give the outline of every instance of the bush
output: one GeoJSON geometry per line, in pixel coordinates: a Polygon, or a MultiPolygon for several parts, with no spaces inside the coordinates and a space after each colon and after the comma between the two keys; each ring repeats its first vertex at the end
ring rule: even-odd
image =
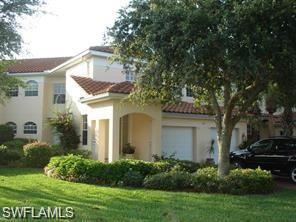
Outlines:
{"type": "Polygon", "coordinates": [[[6,142],[2,144],[8,147],[7,148],[10,150],[13,150],[19,152],[22,157],[24,154],[23,149],[24,145],[28,144],[30,140],[24,139],[14,139],[6,142]]]}
{"type": "Polygon", "coordinates": [[[174,167],[174,170],[178,169],[179,171],[183,171],[191,173],[195,172],[199,167],[200,169],[200,164],[192,161],[186,160],[184,160],[174,159],[172,156],[167,158],[163,156],[159,157],[158,155],[153,155],[153,157],[156,163],[165,163],[165,164],[168,168],[167,167],[166,171],[169,171],[173,169],[174,167]]]}
{"type": "Polygon", "coordinates": [[[20,153],[14,150],[10,150],[8,147],[4,145],[0,145],[0,165],[7,165],[13,162],[21,159],[21,157],[20,153]]]}
{"type": "Polygon", "coordinates": [[[144,187],[147,188],[151,189],[168,190],[180,190],[189,189],[191,186],[191,174],[181,171],[172,171],[170,172],[165,172],[146,177],[144,180],[144,187]]]}
{"type": "Polygon", "coordinates": [[[49,123],[52,128],[54,128],[54,129],[59,136],[60,142],[61,142],[61,146],[65,152],[71,150],[79,149],[78,148],[80,141],[80,139],[78,134],[76,131],[73,121],[73,115],[68,109],[64,112],[57,112],[54,118],[49,119],[49,123]]]}
{"type": "Polygon", "coordinates": [[[84,157],[71,154],[67,156],[52,157],[45,171],[50,176],[70,181],[100,184],[117,185],[136,187],[144,186],[145,188],[165,190],[187,190],[199,192],[216,193],[244,194],[269,193],[273,191],[274,187],[274,183],[269,172],[258,169],[254,170],[250,169],[239,169],[231,170],[230,174],[223,179],[220,179],[217,174],[217,168],[211,167],[200,168],[196,172],[191,174],[185,171],[178,164],[173,167],[165,161],[153,162],[147,162],[139,160],[122,160],[111,163],[103,163],[98,161],[82,158],[84,157]]]}
{"type": "Polygon", "coordinates": [[[122,184],[123,186],[134,187],[142,187],[143,185],[144,177],[139,171],[135,171],[131,170],[127,172],[126,172],[122,180],[122,184]]]}
{"type": "Polygon", "coordinates": [[[230,174],[225,178],[225,181],[223,189],[222,187],[224,193],[238,194],[242,195],[243,194],[257,194],[270,193],[274,190],[275,186],[271,173],[267,171],[266,171],[259,168],[255,169],[237,169],[231,170],[230,174]]]}
{"type": "Polygon", "coordinates": [[[217,193],[215,192],[234,194],[258,194],[269,193],[273,191],[275,187],[275,185],[271,175],[268,171],[266,171],[259,169],[235,169],[230,171],[230,174],[223,179],[220,179],[217,175],[217,169],[212,167],[200,169],[193,175],[192,182],[193,189],[198,192],[217,193]]]}
{"type": "Polygon", "coordinates": [[[97,183],[112,184],[116,184],[120,181],[125,177],[127,172],[131,171],[135,172],[139,172],[143,177],[161,172],[167,168],[166,163],[157,163],[147,162],[139,160],[122,160],[111,163],[103,163],[98,161],[85,159],[81,156],[76,156],[71,154],[67,156],[52,157],[47,167],[47,171],[50,170],[54,170],[54,176],[65,180],[83,182],[97,183]]]}
{"type": "Polygon", "coordinates": [[[0,125],[0,144],[2,144],[13,139],[14,137],[14,133],[13,129],[9,126],[4,124],[5,125],[0,125]]]}
{"type": "Polygon", "coordinates": [[[70,150],[66,153],[68,154],[79,155],[83,157],[84,158],[89,159],[91,156],[91,151],[83,149],[78,149],[76,150],[70,150]]]}
{"type": "Polygon", "coordinates": [[[41,168],[47,165],[52,155],[52,151],[50,146],[48,144],[39,142],[33,142],[35,143],[30,143],[25,145],[23,149],[24,149],[24,155],[26,164],[31,167],[39,167],[41,168]]]}
{"type": "Polygon", "coordinates": [[[205,167],[207,168],[202,168],[197,170],[197,172],[193,174],[192,179],[192,186],[194,190],[198,192],[202,192],[213,193],[220,192],[221,190],[222,181],[221,180],[218,176],[217,172],[217,168],[213,167],[205,167]]]}

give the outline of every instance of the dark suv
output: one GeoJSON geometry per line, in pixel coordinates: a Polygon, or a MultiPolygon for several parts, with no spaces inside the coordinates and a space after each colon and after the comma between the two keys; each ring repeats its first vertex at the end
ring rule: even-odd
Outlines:
{"type": "Polygon", "coordinates": [[[244,168],[255,168],[259,167],[262,169],[270,170],[272,173],[284,176],[289,176],[294,183],[296,183],[296,139],[288,137],[277,137],[273,138],[263,139],[249,146],[247,149],[243,150],[235,151],[230,153],[230,160],[233,165],[244,168]]]}

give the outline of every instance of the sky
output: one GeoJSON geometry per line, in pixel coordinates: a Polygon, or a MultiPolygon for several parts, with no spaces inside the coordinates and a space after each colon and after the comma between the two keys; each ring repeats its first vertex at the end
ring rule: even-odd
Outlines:
{"type": "Polygon", "coordinates": [[[63,56],[73,56],[87,49],[88,47],[96,45],[101,45],[105,42],[103,37],[108,27],[111,27],[117,17],[118,10],[128,4],[128,0],[46,0],[47,4],[41,8],[47,13],[24,18],[21,22],[22,27],[21,32],[24,41],[23,52],[17,57],[22,58],[56,57],[63,56]]]}

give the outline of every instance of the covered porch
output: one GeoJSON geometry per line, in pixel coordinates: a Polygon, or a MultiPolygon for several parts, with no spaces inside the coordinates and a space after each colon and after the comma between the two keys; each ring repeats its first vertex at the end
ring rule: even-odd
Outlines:
{"type": "Polygon", "coordinates": [[[122,103],[118,100],[114,100],[94,104],[90,104],[91,110],[89,117],[90,134],[89,138],[92,150],[93,158],[103,162],[110,162],[118,160],[124,156],[122,151],[124,146],[129,143],[136,148],[134,155],[135,159],[150,161],[153,154],[161,155],[161,107],[157,105],[144,107],[138,107],[129,103],[122,103]]]}

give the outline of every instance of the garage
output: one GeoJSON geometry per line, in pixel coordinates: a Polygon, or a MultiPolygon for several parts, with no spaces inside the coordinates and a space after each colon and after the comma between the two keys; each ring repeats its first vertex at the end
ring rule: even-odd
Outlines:
{"type": "Polygon", "coordinates": [[[193,160],[193,128],[189,127],[176,127],[166,126],[162,128],[162,153],[166,155],[167,156],[174,154],[176,155],[173,157],[183,160],[193,160]]]}
{"type": "MultiPolygon", "coordinates": [[[[212,158],[214,158],[215,163],[218,163],[218,151],[217,134],[217,129],[215,128],[211,128],[211,140],[214,140],[214,153],[212,154],[212,158]]],[[[230,147],[230,151],[233,151],[238,149],[238,145],[237,141],[238,137],[238,129],[234,129],[232,133],[231,143],[230,147]]]]}

